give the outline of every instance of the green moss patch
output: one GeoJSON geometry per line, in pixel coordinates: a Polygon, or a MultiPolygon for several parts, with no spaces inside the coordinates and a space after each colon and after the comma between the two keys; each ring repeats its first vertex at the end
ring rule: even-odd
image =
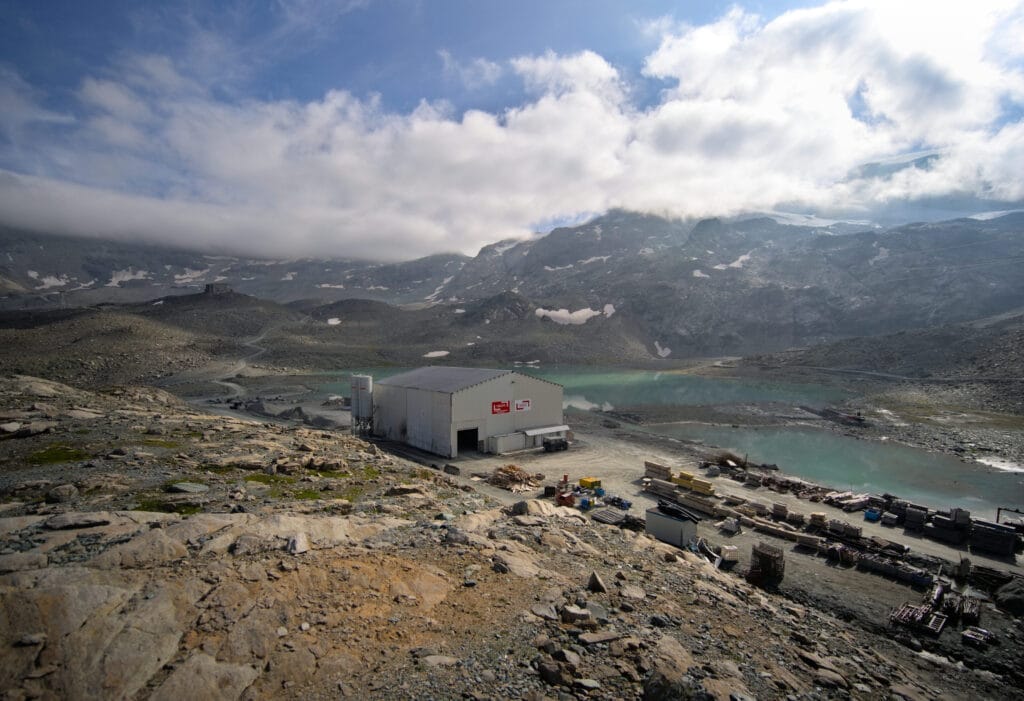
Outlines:
{"type": "Polygon", "coordinates": [[[180,443],[174,441],[159,439],[144,439],[142,442],[143,445],[151,447],[157,447],[169,449],[175,449],[180,447],[180,443]]]}
{"type": "Polygon", "coordinates": [[[142,511],[165,513],[176,513],[180,515],[190,515],[198,513],[202,510],[201,507],[193,504],[171,502],[155,499],[145,499],[140,501],[137,510],[142,511]]]}
{"type": "Polygon", "coordinates": [[[273,474],[258,473],[244,476],[244,480],[248,482],[255,482],[268,485],[293,484],[298,480],[294,477],[273,474]]]}
{"type": "Polygon", "coordinates": [[[78,461],[87,459],[91,457],[89,453],[81,449],[70,446],[58,444],[55,444],[34,453],[29,456],[27,460],[30,464],[37,465],[51,464],[78,461]]]}

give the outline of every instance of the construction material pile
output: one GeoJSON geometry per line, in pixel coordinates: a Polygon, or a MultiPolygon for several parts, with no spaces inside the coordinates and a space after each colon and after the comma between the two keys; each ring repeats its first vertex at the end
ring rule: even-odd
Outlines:
{"type": "Polygon", "coordinates": [[[487,483],[506,489],[515,493],[525,492],[537,489],[546,477],[541,473],[531,474],[514,464],[509,464],[495,469],[491,475],[486,479],[487,483]]]}

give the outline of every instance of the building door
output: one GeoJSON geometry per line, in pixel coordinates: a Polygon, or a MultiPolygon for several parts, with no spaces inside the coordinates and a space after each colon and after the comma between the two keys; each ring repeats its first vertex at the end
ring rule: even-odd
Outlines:
{"type": "Polygon", "coordinates": [[[478,452],[478,428],[473,428],[457,431],[457,453],[470,452],[478,452]]]}

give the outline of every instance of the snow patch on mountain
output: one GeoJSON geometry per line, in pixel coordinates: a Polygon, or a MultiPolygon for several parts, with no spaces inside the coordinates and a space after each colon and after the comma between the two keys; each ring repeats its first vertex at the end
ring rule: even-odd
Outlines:
{"type": "Polygon", "coordinates": [[[698,278],[710,278],[710,276],[699,269],[695,269],[692,274],[693,277],[698,278]]]}
{"type": "Polygon", "coordinates": [[[669,356],[672,352],[669,347],[662,347],[658,341],[655,341],[654,343],[656,351],[658,357],[665,358],[669,356]]]}
{"type": "Polygon", "coordinates": [[[121,283],[136,280],[150,279],[151,273],[146,270],[136,270],[130,267],[127,269],[114,271],[111,275],[110,281],[104,286],[109,287],[119,287],[121,283]]]}
{"type": "Polygon", "coordinates": [[[436,302],[438,297],[444,289],[451,281],[455,276],[449,276],[444,278],[442,282],[438,285],[432,293],[424,298],[427,301],[432,302],[436,302]]]}
{"type": "Polygon", "coordinates": [[[186,267],[184,273],[174,275],[174,281],[178,284],[191,283],[196,282],[205,277],[210,272],[210,268],[196,270],[186,267]]]}
{"type": "Polygon", "coordinates": [[[538,318],[543,318],[547,317],[556,323],[563,325],[581,325],[594,316],[600,316],[602,312],[591,309],[588,307],[572,312],[565,308],[554,310],[549,310],[541,308],[537,308],[535,313],[538,318]]]}
{"type": "Polygon", "coordinates": [[[751,257],[752,251],[738,257],[737,259],[727,264],[719,264],[712,267],[717,270],[725,270],[730,268],[739,269],[743,267],[745,263],[749,261],[751,257]]]}

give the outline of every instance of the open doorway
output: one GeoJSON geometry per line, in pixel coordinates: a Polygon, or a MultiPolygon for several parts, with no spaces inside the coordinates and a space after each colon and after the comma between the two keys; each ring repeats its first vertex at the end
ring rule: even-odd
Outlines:
{"type": "Polygon", "coordinates": [[[457,431],[457,453],[474,452],[478,452],[478,428],[471,428],[457,431]]]}

